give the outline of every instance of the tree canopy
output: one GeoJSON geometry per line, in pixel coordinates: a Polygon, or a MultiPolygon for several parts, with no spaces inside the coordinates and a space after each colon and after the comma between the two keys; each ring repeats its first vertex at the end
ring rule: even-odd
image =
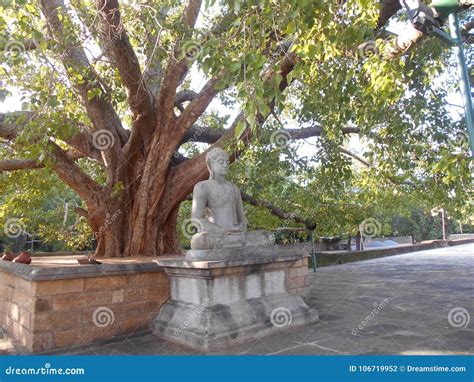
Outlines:
{"type": "MultiPolygon", "coordinates": [[[[114,256],[144,254],[156,255],[176,250],[176,233],[189,210],[187,199],[195,183],[207,176],[204,158],[207,148],[219,145],[232,154],[231,179],[243,190],[251,225],[273,229],[283,226],[314,228],[319,235],[355,233],[364,219],[389,219],[390,213],[410,213],[410,205],[426,210],[443,206],[454,219],[466,222],[473,217],[472,165],[462,109],[449,103],[458,87],[455,65],[451,50],[434,37],[418,38],[407,48],[390,29],[402,32],[407,21],[397,1],[226,0],[222,1],[176,0],[111,1],[63,0],[23,1],[5,0],[0,3],[0,94],[4,99],[21,98],[15,112],[0,113],[0,176],[1,192],[0,222],[7,230],[13,222],[47,240],[64,240],[72,247],[88,246],[96,238],[99,255],[114,256]]],[[[472,14],[461,14],[468,67],[473,68],[472,14]]]]}

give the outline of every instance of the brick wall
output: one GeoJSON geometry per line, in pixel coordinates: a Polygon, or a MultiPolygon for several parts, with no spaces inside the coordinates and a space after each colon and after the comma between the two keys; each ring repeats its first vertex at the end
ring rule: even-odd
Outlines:
{"type": "Polygon", "coordinates": [[[96,340],[149,328],[150,321],[157,315],[161,306],[169,298],[169,281],[165,273],[161,271],[148,272],[125,275],[75,278],[40,281],[29,281],[0,269],[0,325],[7,335],[20,343],[27,351],[37,353],[64,347],[85,345],[96,340]]]}
{"type": "Polygon", "coordinates": [[[286,270],[287,273],[286,278],[286,285],[287,289],[290,294],[302,296],[305,293],[309,286],[309,278],[308,261],[308,257],[296,261],[291,267],[286,270]]]}

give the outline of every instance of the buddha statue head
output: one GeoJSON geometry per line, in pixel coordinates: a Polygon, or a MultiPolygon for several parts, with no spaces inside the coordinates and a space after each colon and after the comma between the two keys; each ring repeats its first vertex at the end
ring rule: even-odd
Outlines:
{"type": "Polygon", "coordinates": [[[229,165],[229,157],[227,153],[219,147],[211,149],[206,156],[206,162],[208,170],[210,174],[209,179],[213,179],[217,176],[218,177],[224,177],[228,173],[229,165]]]}

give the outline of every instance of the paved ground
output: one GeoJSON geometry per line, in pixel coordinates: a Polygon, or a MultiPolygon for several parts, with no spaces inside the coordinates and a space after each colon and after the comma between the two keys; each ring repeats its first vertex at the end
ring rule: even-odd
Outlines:
{"type": "MultiPolygon", "coordinates": [[[[319,323],[304,327],[283,329],[277,334],[222,350],[220,354],[427,354],[474,354],[474,244],[467,244],[335,266],[321,268],[311,276],[311,287],[305,299],[308,305],[318,309],[321,319],[319,323]]],[[[162,340],[149,333],[143,333],[114,341],[77,349],[71,349],[67,354],[197,354],[191,350],[162,340]]]]}

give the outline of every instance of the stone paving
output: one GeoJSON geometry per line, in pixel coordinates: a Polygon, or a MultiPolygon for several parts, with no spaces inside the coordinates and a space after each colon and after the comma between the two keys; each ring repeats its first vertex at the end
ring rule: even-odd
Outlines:
{"type": "MultiPolygon", "coordinates": [[[[308,305],[318,309],[321,320],[316,324],[298,328],[285,327],[277,334],[247,342],[223,349],[213,354],[293,354],[335,355],[340,354],[472,354],[474,350],[474,323],[470,318],[474,317],[474,244],[466,244],[335,266],[321,268],[311,275],[311,287],[305,299],[308,305]]],[[[145,355],[160,354],[200,354],[190,349],[162,340],[148,332],[142,332],[123,338],[61,352],[61,354],[141,354],[145,355]]]]}

